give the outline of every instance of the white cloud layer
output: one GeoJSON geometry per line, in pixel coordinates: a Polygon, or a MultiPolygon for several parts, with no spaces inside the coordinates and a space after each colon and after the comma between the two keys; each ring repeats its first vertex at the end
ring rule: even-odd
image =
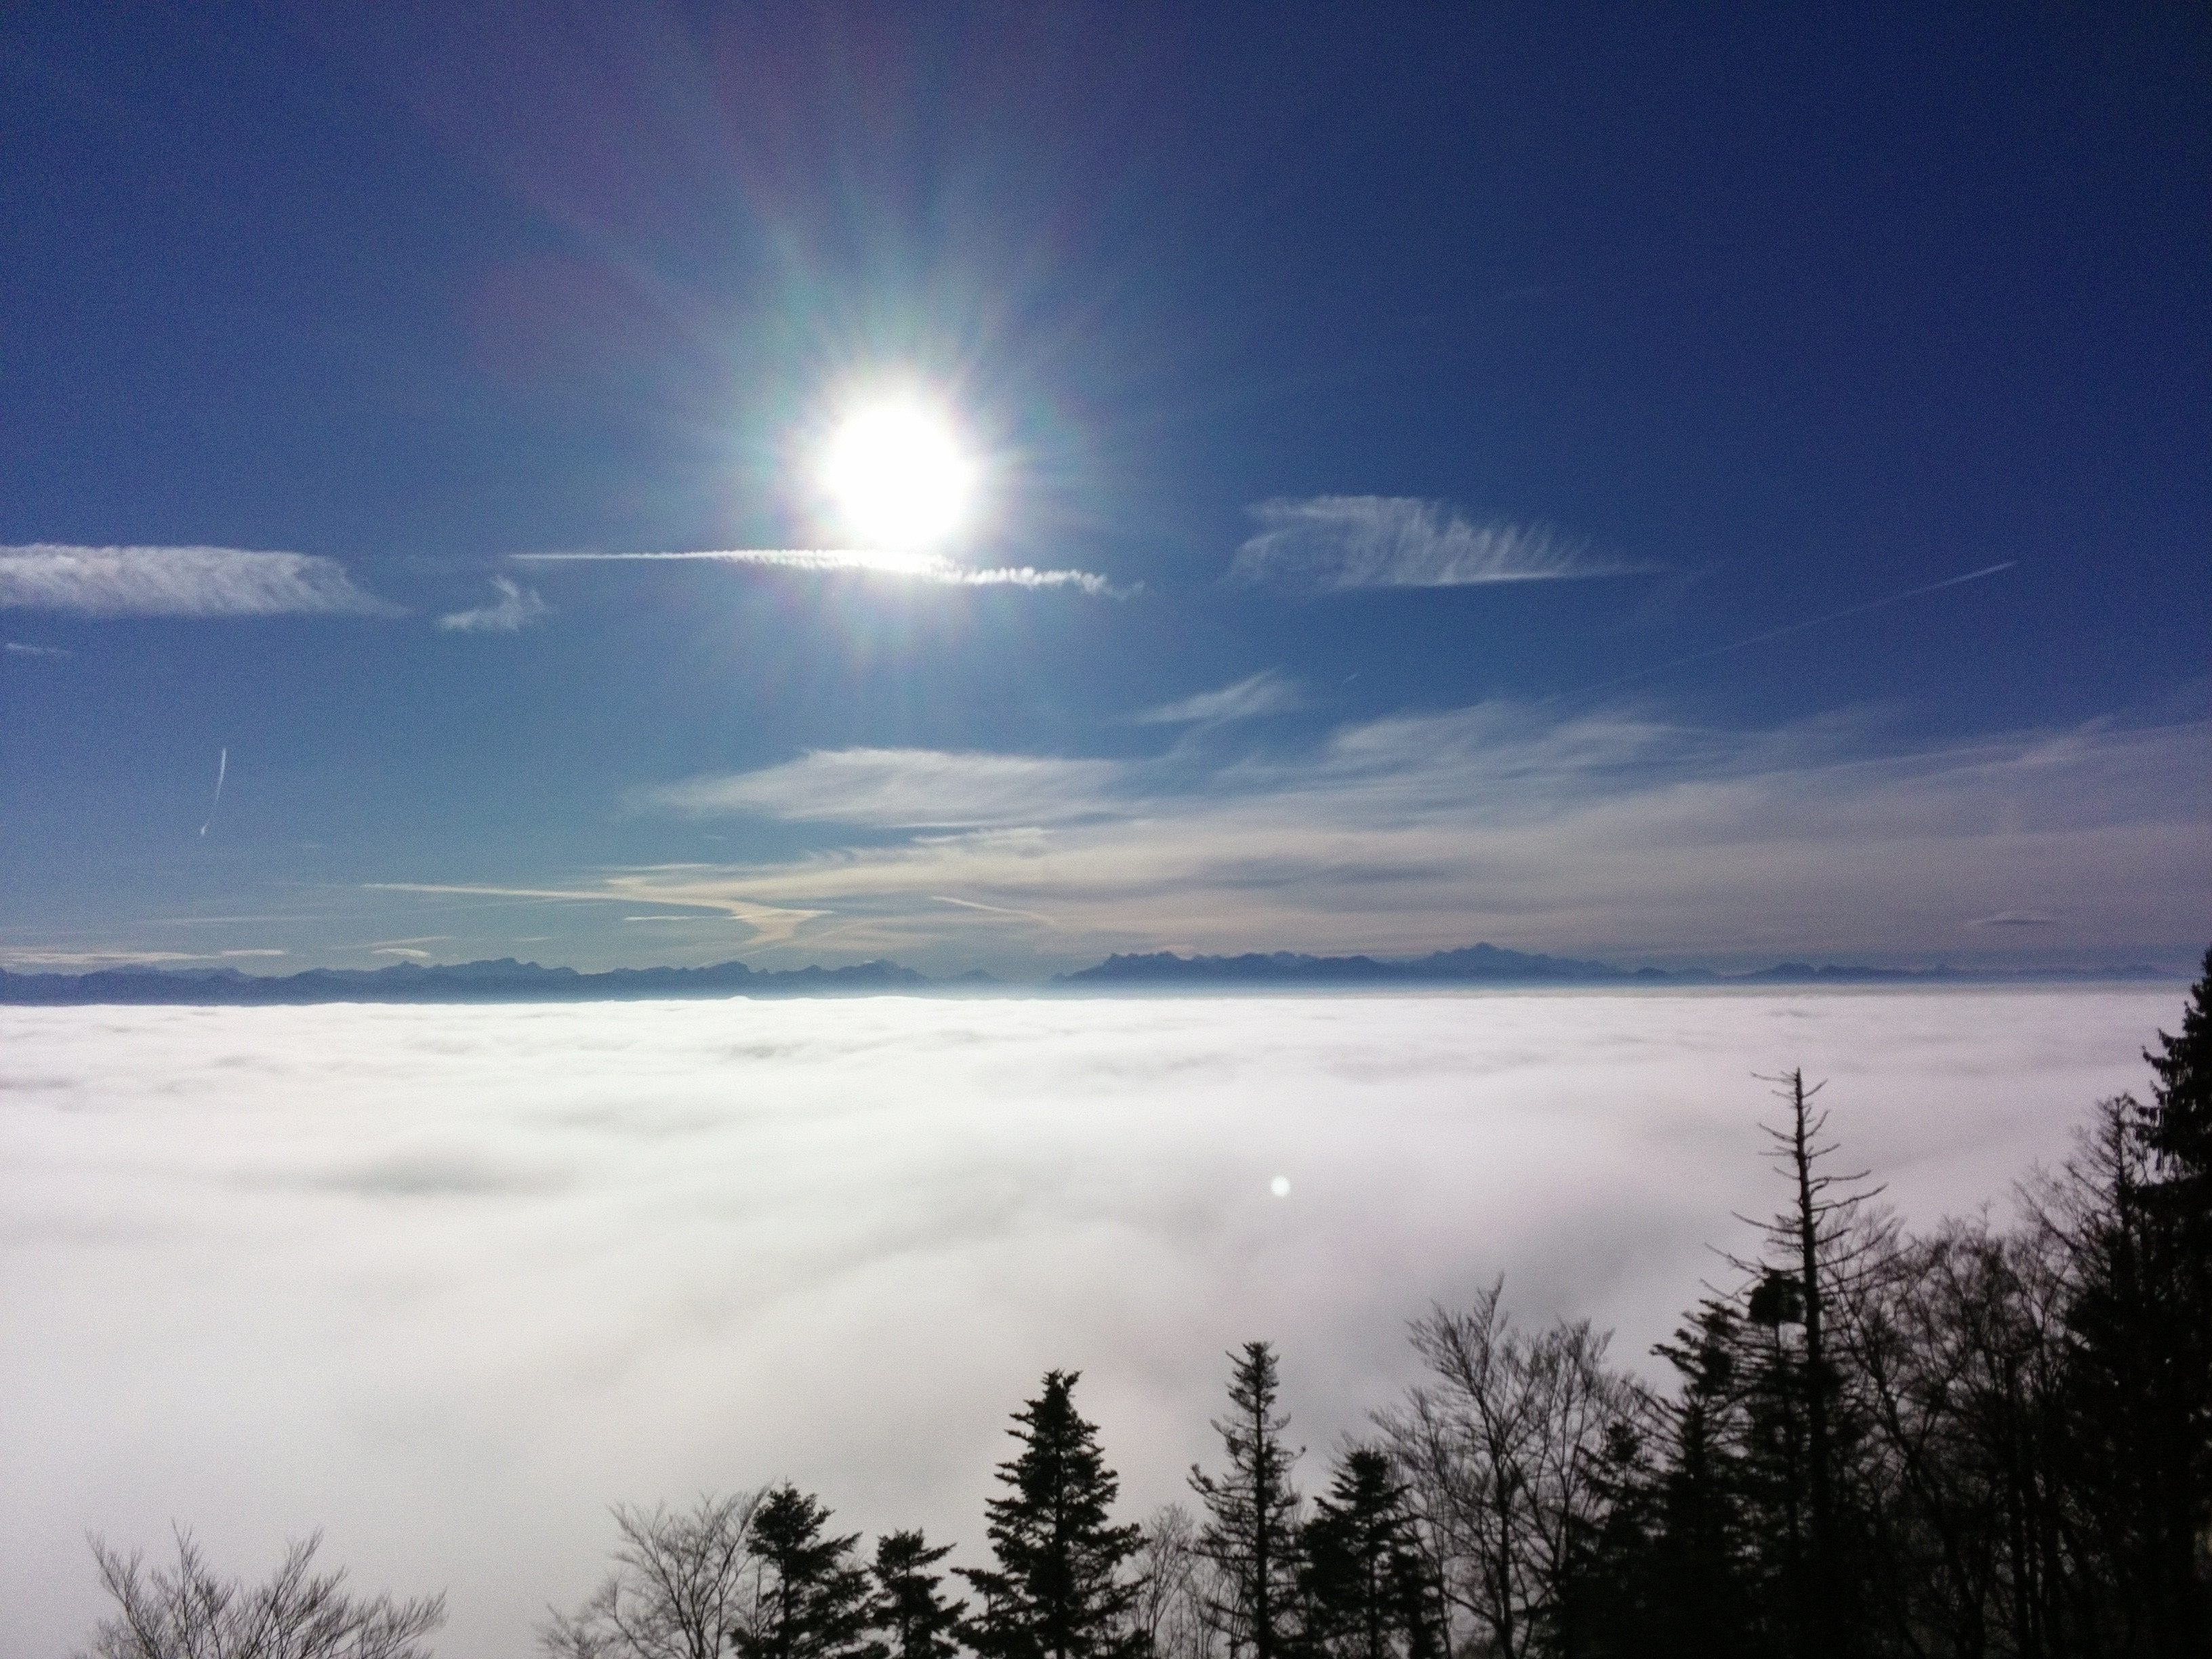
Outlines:
{"type": "Polygon", "coordinates": [[[1624,568],[1592,560],[1582,546],[1561,541],[1547,529],[1503,523],[1473,525],[1444,503],[1410,498],[1364,495],[1326,495],[1310,498],[1269,500],[1249,509],[1262,530],[1239,548],[1226,579],[1233,585],[1279,586],[1305,592],[1325,593],[1369,588],[1449,586],[1618,574],[1624,568]]]}
{"type": "Polygon", "coordinates": [[[506,577],[493,577],[490,581],[500,597],[490,605],[440,616],[437,626],[446,630],[514,633],[549,614],[550,608],[538,593],[506,577]]]}
{"type": "Polygon", "coordinates": [[[1094,597],[1127,598],[1136,590],[1116,587],[1101,574],[1074,569],[1039,569],[1030,567],[972,567],[939,556],[860,550],[818,549],[752,549],[670,552],[525,554],[510,556],[517,562],[538,563],[679,561],[708,561],[827,573],[848,573],[896,577],[949,586],[1006,586],[1030,589],[1071,587],[1094,597]]]}
{"type": "Polygon", "coordinates": [[[1808,951],[1944,959],[1993,949],[2151,951],[2192,960],[2212,898],[2212,854],[2200,803],[2212,797],[2212,726],[2029,732],[1953,748],[1879,752],[1868,732],[1832,720],[1766,732],[1717,732],[1616,714],[1559,720],[1525,708],[1489,706],[1349,726],[1295,753],[1181,744],[1151,759],[1084,759],[900,750],[821,751],[756,772],[691,779],[641,798],[646,808],[825,825],[819,851],[772,862],[625,872],[598,887],[602,896],[720,907],[737,902],[816,916],[787,933],[793,960],[834,935],[838,951],[958,966],[1042,959],[1071,965],[1114,949],[1417,952],[1484,939],[1559,952],[1744,961],[1808,951]],[[2013,915],[2073,918],[2047,927],[1989,926],[2013,915]],[[945,897],[977,907],[953,921],[945,897]]]}
{"type": "Polygon", "coordinates": [[[355,587],[341,563],[319,556],[211,547],[90,547],[41,544],[0,548],[0,606],[94,616],[252,616],[313,613],[398,617],[400,609],[355,587]]]}
{"type": "Polygon", "coordinates": [[[83,1530],[160,1552],[173,1519],[194,1524],[218,1565],[256,1575],[313,1525],[362,1588],[453,1593],[442,1659],[518,1654],[546,1604],[580,1599],[612,1540],[604,1507],[789,1477],[823,1495],[848,1530],[922,1524],[973,1565],[1006,1418],[1049,1365],[1073,1366],[1133,1516],[1179,1496],[1191,1461],[1213,1462],[1227,1346],[1259,1335],[1278,1340],[1306,1489],[1320,1484],[1329,1448],[1409,1379],[1404,1321],[1504,1273],[1520,1315],[1588,1314],[1620,1329],[1616,1356],[1635,1364],[1720,1267],[1705,1247],[1745,1243],[1729,1212],[1763,1213],[1781,1199],[1753,1124],[1774,1106],[1752,1073],[1800,1065],[1823,1077],[1844,1154],[1921,1221],[1997,1197],[2032,1159],[2055,1156],[2093,1098],[2142,1081],[2138,1049],[2179,1011],[2179,991],[848,1000],[420,1008],[0,1010],[0,1650],[69,1652],[101,1611],[83,1530]]]}

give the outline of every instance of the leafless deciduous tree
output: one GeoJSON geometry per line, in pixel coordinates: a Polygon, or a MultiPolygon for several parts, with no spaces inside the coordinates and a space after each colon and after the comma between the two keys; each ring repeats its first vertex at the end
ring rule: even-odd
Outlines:
{"type": "Polygon", "coordinates": [[[703,1496],[689,1512],[616,1506],[612,1511],[622,1540],[613,1555],[617,1566],[574,1614],[557,1612],[540,1628],[541,1645],[556,1659],[716,1659],[748,1624],[751,1585],[752,1523],[766,1489],[721,1497],[703,1496]]]}
{"type": "Polygon", "coordinates": [[[1634,1386],[1603,1364],[1607,1339],[1584,1322],[1564,1322],[1534,1335],[1514,1329],[1501,1304],[1502,1279],[1462,1312],[1437,1309],[1413,1327],[1413,1342],[1433,1379],[1411,1390],[1405,1406],[1376,1419],[1406,1478],[1443,1589],[1458,1615],[1473,1624],[1474,1650],[1516,1659],[1535,1650],[1544,1620],[1565,1577],[1580,1529],[1596,1524],[1605,1507],[1599,1480],[1610,1435],[1639,1405],[1634,1386]]]}
{"type": "Polygon", "coordinates": [[[1215,1659],[1218,1633],[1208,1616],[1208,1607],[1222,1599],[1217,1569],[1198,1549],[1198,1526],[1190,1511],[1177,1503],[1164,1505],[1146,1522],[1137,1554],[1133,1559],[1142,1586],[1132,1614],[1136,1626],[1146,1633],[1154,1659],[1215,1659]]]}
{"type": "Polygon", "coordinates": [[[145,1571],[139,1551],[125,1557],[96,1535],[89,1540],[105,1587],[118,1605],[118,1614],[100,1625],[85,1659],[428,1659],[422,1640],[444,1622],[444,1595],[398,1603],[387,1594],[361,1600],[343,1592],[344,1570],[317,1574],[312,1567],[321,1534],[291,1543],[282,1565],[266,1583],[249,1589],[241,1580],[220,1578],[207,1565],[188,1531],[177,1532],[178,1564],[173,1571],[145,1571]]]}

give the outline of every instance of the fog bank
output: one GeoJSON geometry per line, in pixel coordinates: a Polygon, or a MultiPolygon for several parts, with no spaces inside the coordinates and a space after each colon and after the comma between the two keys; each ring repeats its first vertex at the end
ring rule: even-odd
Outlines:
{"type": "Polygon", "coordinates": [[[1231,1343],[1274,1339],[1310,1491],[1333,1445],[1411,1377],[1403,1322],[1502,1273],[1522,1317],[1584,1313],[1618,1329],[1615,1357],[1637,1364],[1747,1234],[1729,1212],[1765,1213],[1784,1194],[1758,1158],[1769,1073],[1798,1065],[1821,1079],[1848,1168],[1871,1166],[1915,1221],[1998,1200],[2034,1159],[2056,1158],[2095,1097],[2144,1083],[2139,1048],[2181,1008],[2179,987],[2119,989],[1498,994],[1208,999],[748,1000],[576,1006],[0,1009],[0,1650],[67,1652],[101,1613],[83,1530],[161,1553],[171,1518],[194,1524],[218,1567],[258,1577],[292,1534],[319,1524],[360,1588],[451,1591],[447,1659],[528,1652],[544,1602],[580,1600],[611,1540],[604,1506],[791,1478],[823,1496],[847,1530],[921,1524],[973,1564],[1006,1419],[1050,1365],[1074,1368],[1132,1516],[1173,1497],[1210,1443],[1231,1343]]]}

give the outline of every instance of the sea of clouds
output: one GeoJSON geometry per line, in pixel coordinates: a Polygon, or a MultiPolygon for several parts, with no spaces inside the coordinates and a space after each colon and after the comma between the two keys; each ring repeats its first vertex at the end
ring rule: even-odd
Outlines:
{"type": "Polygon", "coordinates": [[[1404,1322],[1503,1274],[1520,1316],[1592,1316],[1636,1366],[1751,1234],[1730,1212],[1768,1213],[1784,1194],[1759,1157],[1770,1074],[1797,1065],[1822,1079],[1845,1167],[1871,1167],[1915,1222],[1997,1203],[2033,1162],[2059,1158],[2093,1100],[2145,1081],[2139,1049],[2180,1012],[2179,988],[1519,994],[1218,998],[886,999],[501,1006],[0,1010],[0,1651],[67,1653],[103,1612],[83,1533],[164,1553],[172,1520],[193,1525],[217,1566],[257,1577],[312,1527],[364,1589],[451,1592],[448,1659],[528,1653],[546,1602],[582,1599],[613,1536],[605,1508],[793,1478],[857,1531],[921,1523],[974,1564],[1007,1419],[1050,1366],[1075,1368],[1132,1517],[1180,1497],[1193,1459],[1212,1461],[1228,1346],[1255,1336],[1277,1341],[1309,1490],[1336,1444],[1412,1379],[1404,1322]]]}

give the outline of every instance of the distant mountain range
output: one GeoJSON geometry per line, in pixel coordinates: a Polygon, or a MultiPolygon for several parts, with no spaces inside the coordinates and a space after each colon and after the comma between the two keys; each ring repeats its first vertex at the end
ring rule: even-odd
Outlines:
{"type": "Polygon", "coordinates": [[[937,980],[884,960],[833,969],[813,966],[794,970],[755,970],[741,961],[696,968],[656,967],[588,973],[507,958],[453,965],[398,964],[377,969],[314,969],[284,976],[248,975],[234,969],[118,968],[76,975],[0,973],[0,1004],[271,1005],[367,1001],[381,1003],[537,1001],[656,999],[674,997],[859,993],[939,988],[995,981],[981,972],[937,980]]]}
{"type": "MultiPolygon", "coordinates": [[[[0,1005],[278,1005],[343,1002],[422,1003],[630,1000],[678,997],[811,995],[955,990],[1000,984],[985,972],[935,978],[884,960],[834,969],[757,970],[738,961],[698,968],[655,967],[587,973],[505,958],[454,965],[399,964],[376,969],[318,969],[285,976],[249,975],[233,969],[167,969],[126,966],[76,975],[0,971],[0,1005]]],[[[2169,980],[2177,973],[2146,965],[2089,969],[1955,970],[1947,967],[1905,969],[1787,963],[1740,975],[1696,969],[1621,969],[1605,963],[1477,945],[1408,959],[1316,956],[1287,952],[1185,957],[1169,952],[1112,955],[1097,965],[1054,978],[1055,987],[1111,990],[1190,988],[1417,985],[1717,985],[1998,983],[2169,980]]]]}
{"type": "Polygon", "coordinates": [[[2177,976],[2172,971],[2144,965],[2103,969],[1960,970],[1946,967],[1917,969],[1784,963],[1765,969],[1735,974],[1703,969],[1623,969],[1607,963],[1506,950],[1485,943],[1414,958],[1376,958],[1366,956],[1320,957],[1289,952],[1184,957],[1170,953],[1113,955],[1098,965],[1057,977],[1057,984],[1111,986],[1230,984],[1567,984],[1590,985],[1808,984],[2071,981],[2086,980],[2162,981],[2177,976]]]}

